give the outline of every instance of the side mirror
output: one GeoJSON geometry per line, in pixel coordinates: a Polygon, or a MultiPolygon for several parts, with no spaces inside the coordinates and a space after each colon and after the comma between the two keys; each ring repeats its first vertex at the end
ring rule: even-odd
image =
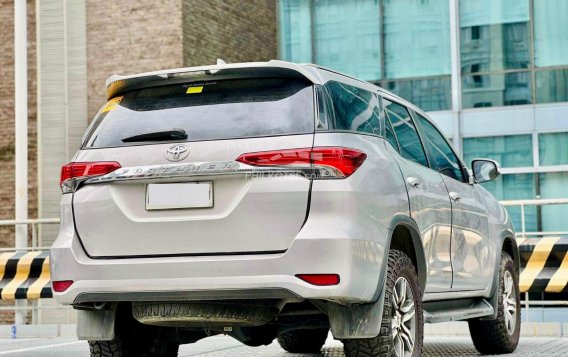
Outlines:
{"type": "Polygon", "coordinates": [[[487,159],[476,159],[472,161],[472,166],[473,176],[476,182],[479,183],[490,181],[495,179],[501,174],[499,165],[496,161],[487,159]]]}

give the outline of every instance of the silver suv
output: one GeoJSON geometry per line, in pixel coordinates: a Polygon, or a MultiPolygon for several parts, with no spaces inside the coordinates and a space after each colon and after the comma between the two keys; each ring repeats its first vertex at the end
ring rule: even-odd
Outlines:
{"type": "Polygon", "coordinates": [[[262,63],[225,64],[112,77],[107,81],[108,101],[94,118],[73,161],[62,168],[61,229],[51,251],[53,289],[56,300],[78,309],[78,336],[89,341],[92,356],[176,356],[180,344],[191,343],[214,334],[227,334],[250,346],[266,345],[276,339],[289,352],[316,352],[322,348],[330,330],[335,339],[343,340],[346,356],[419,356],[422,351],[424,322],[467,320],[475,346],[481,353],[506,353],[515,350],[520,332],[519,257],[512,225],[504,208],[479,184],[499,176],[499,166],[491,160],[473,160],[471,174],[424,111],[379,87],[318,66],[274,61],[262,63]]]}

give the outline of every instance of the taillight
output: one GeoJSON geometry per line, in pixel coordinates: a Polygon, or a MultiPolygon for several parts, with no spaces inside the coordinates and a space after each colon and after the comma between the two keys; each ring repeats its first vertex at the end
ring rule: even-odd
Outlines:
{"type": "Polygon", "coordinates": [[[340,281],[340,276],[337,274],[297,274],[296,277],[310,284],[318,286],[329,286],[338,285],[340,281]]]}
{"type": "Polygon", "coordinates": [[[244,154],[238,157],[236,161],[253,166],[267,167],[267,166],[309,169],[318,171],[319,175],[314,178],[346,178],[353,174],[361,165],[367,157],[365,153],[355,149],[340,147],[316,147],[312,148],[305,148],[249,153],[244,154]]]}
{"type": "Polygon", "coordinates": [[[63,192],[64,193],[74,192],[77,187],[77,183],[89,178],[102,175],[107,174],[121,168],[121,165],[117,162],[71,162],[71,163],[64,165],[61,170],[60,181],[60,185],[63,192]]]}
{"type": "Polygon", "coordinates": [[[53,281],[52,283],[52,287],[55,292],[63,292],[67,290],[74,282],[71,280],[64,280],[62,281],[53,281]]]}

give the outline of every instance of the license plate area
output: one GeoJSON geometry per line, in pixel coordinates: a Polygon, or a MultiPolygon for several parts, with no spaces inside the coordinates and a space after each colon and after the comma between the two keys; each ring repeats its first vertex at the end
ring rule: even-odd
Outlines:
{"type": "Polygon", "coordinates": [[[205,181],[201,182],[176,183],[158,184],[148,184],[146,191],[146,210],[184,209],[191,208],[208,208],[213,207],[213,183],[210,181],[205,181]]]}

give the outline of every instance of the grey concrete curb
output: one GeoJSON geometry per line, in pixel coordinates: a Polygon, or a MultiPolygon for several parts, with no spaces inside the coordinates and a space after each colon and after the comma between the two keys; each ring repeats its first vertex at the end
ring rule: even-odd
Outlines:
{"type": "Polygon", "coordinates": [[[0,325],[0,339],[21,338],[49,338],[53,337],[76,338],[76,325],[72,324],[45,324],[43,325],[0,325]]]}
{"type": "MultiPolygon", "coordinates": [[[[21,325],[15,326],[15,338],[50,338],[55,337],[72,338],[76,338],[76,325],[72,324],[47,324],[43,325],[21,325]]],[[[545,323],[541,322],[531,322],[529,323],[522,323],[521,332],[521,337],[568,337],[568,323],[550,322],[545,323]]],[[[447,322],[449,323],[425,324],[425,336],[469,336],[469,330],[466,322],[447,322]]],[[[0,339],[8,339],[13,338],[13,325],[0,325],[0,339]]]]}

